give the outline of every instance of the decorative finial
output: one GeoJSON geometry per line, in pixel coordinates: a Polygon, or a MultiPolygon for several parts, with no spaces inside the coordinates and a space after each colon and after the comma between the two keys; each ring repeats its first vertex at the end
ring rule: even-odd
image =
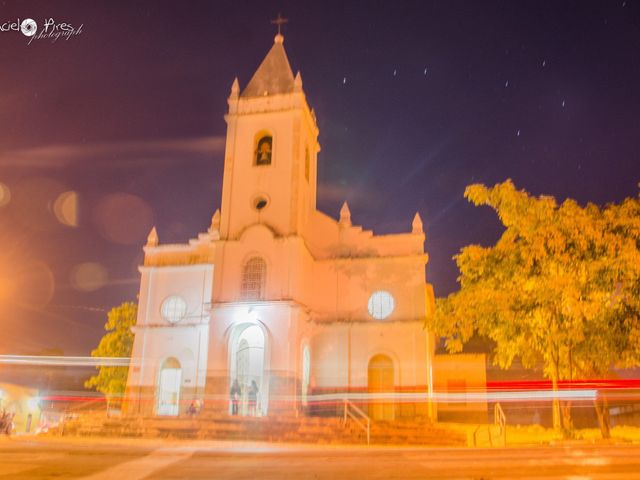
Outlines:
{"type": "Polygon", "coordinates": [[[153,247],[157,246],[159,242],[159,240],[156,228],[155,229],[155,225],[151,230],[147,238],[147,241],[146,246],[153,247]]]}
{"type": "Polygon", "coordinates": [[[346,201],[345,201],[342,206],[340,212],[340,219],[339,223],[344,226],[350,226],[352,225],[351,220],[351,215],[349,207],[346,201]]]}
{"type": "Polygon", "coordinates": [[[218,240],[220,237],[220,219],[221,215],[220,213],[220,209],[216,209],[216,210],[212,217],[210,226],[208,230],[209,240],[218,240]]]}
{"type": "Polygon", "coordinates": [[[231,89],[230,96],[235,97],[233,96],[238,96],[240,88],[239,86],[239,82],[237,77],[236,76],[232,84],[231,89]]]}
{"type": "Polygon", "coordinates": [[[420,216],[418,212],[416,212],[412,222],[412,233],[417,234],[425,233],[424,232],[423,227],[423,223],[420,216]]]}
{"type": "Polygon", "coordinates": [[[283,37],[281,33],[281,29],[282,25],[288,23],[288,19],[282,17],[280,12],[275,20],[271,20],[271,24],[277,25],[278,29],[278,32],[276,36],[274,41],[277,43],[282,43],[283,41],[283,37]]]}
{"type": "Polygon", "coordinates": [[[301,91],[302,89],[302,80],[300,72],[298,71],[294,79],[294,91],[301,91]]]}
{"type": "Polygon", "coordinates": [[[209,230],[209,232],[218,231],[220,226],[220,218],[221,214],[220,213],[220,209],[216,209],[215,213],[213,215],[211,220],[211,224],[209,230]]]}

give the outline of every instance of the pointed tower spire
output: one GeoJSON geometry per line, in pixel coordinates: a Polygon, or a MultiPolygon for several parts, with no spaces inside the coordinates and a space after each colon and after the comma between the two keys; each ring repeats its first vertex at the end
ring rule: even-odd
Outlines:
{"type": "Polygon", "coordinates": [[[350,226],[352,225],[351,220],[351,213],[347,202],[345,201],[342,206],[340,212],[340,219],[339,221],[340,225],[345,226],[350,226]]]}
{"type": "Polygon", "coordinates": [[[280,33],[275,36],[273,45],[247,85],[240,95],[243,97],[259,97],[293,92],[294,88],[294,78],[283,44],[284,37],[280,33]]]}
{"type": "Polygon", "coordinates": [[[412,222],[412,233],[417,234],[424,233],[422,220],[418,212],[416,212],[412,222]]]}
{"type": "Polygon", "coordinates": [[[240,88],[239,86],[239,82],[237,77],[236,76],[231,86],[230,97],[233,98],[237,98],[239,95],[240,88]]]}
{"type": "Polygon", "coordinates": [[[158,245],[159,241],[159,240],[157,232],[155,225],[151,230],[149,234],[148,234],[146,246],[150,247],[154,247],[158,245]]]}

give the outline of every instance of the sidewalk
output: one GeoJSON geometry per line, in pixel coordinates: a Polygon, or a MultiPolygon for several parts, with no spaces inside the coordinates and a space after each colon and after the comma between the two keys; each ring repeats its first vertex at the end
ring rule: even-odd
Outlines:
{"type": "Polygon", "coordinates": [[[272,452],[311,451],[375,451],[414,450],[418,451],[429,450],[465,450],[469,447],[445,447],[412,445],[408,446],[398,445],[374,445],[370,446],[357,444],[322,444],[279,442],[271,442],[243,440],[216,440],[145,438],[115,437],[84,437],[36,435],[22,435],[9,437],[3,441],[18,444],[26,444],[57,445],[93,447],[97,446],[110,447],[118,447],[127,446],[152,449],[165,448],[204,450],[254,452],[272,452]]]}

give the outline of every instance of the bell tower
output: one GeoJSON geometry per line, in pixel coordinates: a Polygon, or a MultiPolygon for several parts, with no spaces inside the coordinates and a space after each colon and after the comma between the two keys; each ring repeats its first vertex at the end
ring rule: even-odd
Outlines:
{"type": "Polygon", "coordinates": [[[319,133],[314,113],[308,106],[299,71],[294,77],[283,45],[284,37],[278,33],[270,50],[242,92],[237,77],[233,82],[228,100],[227,129],[220,223],[220,234],[222,239],[229,240],[237,239],[246,228],[255,224],[265,224],[279,236],[299,235],[316,206],[317,157],[320,147],[317,138],[319,133]]]}

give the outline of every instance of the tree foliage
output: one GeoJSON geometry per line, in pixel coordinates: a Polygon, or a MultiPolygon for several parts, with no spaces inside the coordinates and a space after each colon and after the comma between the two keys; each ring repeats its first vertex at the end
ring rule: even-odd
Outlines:
{"type": "MultiPolygon", "coordinates": [[[[97,348],[90,353],[94,357],[130,357],[133,346],[134,335],[131,329],[136,323],[137,313],[137,304],[130,302],[126,302],[109,310],[107,322],[104,327],[107,333],[103,336],[97,348]]],[[[128,372],[128,367],[112,367],[102,366],[97,368],[99,372],[85,382],[85,388],[93,388],[109,396],[117,396],[122,394],[125,390],[128,372]]]]}
{"type": "Polygon", "coordinates": [[[581,206],[570,198],[559,205],[553,197],[533,197],[523,190],[518,189],[508,180],[491,188],[478,184],[467,187],[465,197],[476,206],[489,206],[495,210],[505,229],[497,243],[489,247],[468,245],[455,257],[460,273],[460,290],[438,301],[436,313],[429,321],[431,328],[445,337],[448,351],[460,351],[464,343],[476,332],[495,341],[494,363],[507,369],[518,355],[525,367],[543,366],[544,375],[556,385],[558,381],[602,377],[612,366],[625,367],[637,365],[640,360],[640,204],[637,198],[602,207],[592,204],[581,206]]]}

